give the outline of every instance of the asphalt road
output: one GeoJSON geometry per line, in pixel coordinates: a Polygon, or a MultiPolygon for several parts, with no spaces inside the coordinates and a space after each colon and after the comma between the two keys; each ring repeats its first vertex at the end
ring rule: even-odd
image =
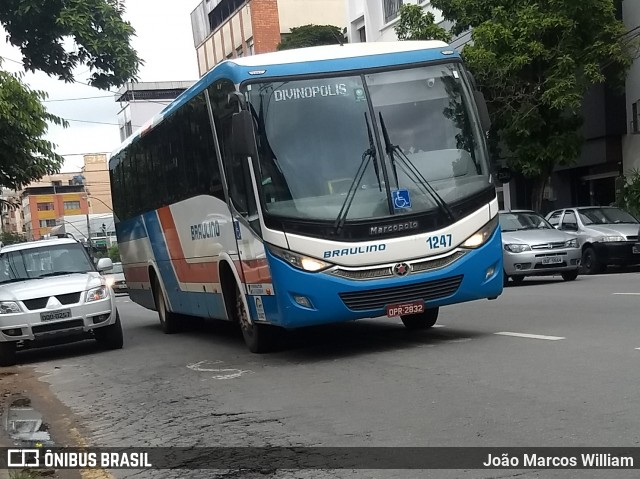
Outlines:
{"type": "MultiPolygon", "coordinates": [[[[640,446],[640,272],[581,277],[568,284],[559,279],[527,279],[522,285],[509,287],[499,299],[441,308],[438,328],[410,334],[399,321],[384,318],[290,333],[285,350],[264,356],[247,352],[238,329],[226,323],[207,322],[179,335],[163,335],[156,315],[121,297],[118,303],[125,330],[125,349],[113,352],[97,352],[92,342],[24,352],[19,361],[36,369],[87,430],[89,444],[101,446],[275,446],[280,445],[369,446],[640,446]]],[[[634,471],[441,471],[429,477],[638,477],[634,471]]],[[[427,477],[419,471],[341,471],[324,476],[318,471],[254,475],[260,477],[427,477]]],[[[195,472],[172,475],[157,471],[144,473],[135,477],[196,477],[195,472]]],[[[255,477],[250,474],[231,473],[224,477],[255,477]]],[[[198,477],[212,477],[210,471],[198,477]]]]}

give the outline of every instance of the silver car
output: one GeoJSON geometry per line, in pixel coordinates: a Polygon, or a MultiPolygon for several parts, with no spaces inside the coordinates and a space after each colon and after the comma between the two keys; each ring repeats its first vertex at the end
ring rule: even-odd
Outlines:
{"type": "Polygon", "coordinates": [[[106,280],[108,285],[112,287],[114,293],[119,294],[124,293],[124,294],[128,293],[128,289],[123,269],[122,263],[118,262],[112,264],[112,268],[104,273],[106,280]]]}
{"type": "Polygon", "coordinates": [[[578,207],[558,210],[549,213],[547,220],[556,228],[578,239],[582,252],[582,265],[586,274],[593,274],[601,272],[609,265],[631,265],[640,264],[640,249],[634,245],[638,240],[638,220],[627,212],[615,207],[578,207]]]}
{"type": "Polygon", "coordinates": [[[504,279],[505,285],[510,277],[514,283],[520,283],[527,276],[549,275],[560,274],[565,281],[571,281],[577,279],[580,263],[581,254],[577,239],[565,233],[554,229],[540,214],[527,210],[515,210],[513,211],[500,211],[499,218],[502,234],[504,273],[504,279]]]}

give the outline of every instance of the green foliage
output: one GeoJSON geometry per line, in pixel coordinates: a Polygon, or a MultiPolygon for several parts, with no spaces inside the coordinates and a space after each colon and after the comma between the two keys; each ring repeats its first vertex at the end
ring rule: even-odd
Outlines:
{"type": "Polygon", "coordinates": [[[616,17],[613,0],[583,0],[577,1],[555,0],[432,0],[432,6],[441,10],[445,18],[454,24],[452,31],[457,34],[472,28],[472,41],[464,47],[462,54],[487,100],[493,124],[490,139],[494,155],[506,156],[510,166],[534,181],[536,191],[533,206],[539,206],[546,180],[557,165],[569,165],[578,159],[583,140],[579,130],[582,123],[581,107],[584,96],[589,86],[607,81],[620,86],[631,63],[630,45],[624,40],[625,26],[616,17]]]}
{"type": "MultiPolygon", "coordinates": [[[[123,9],[116,0],[0,0],[0,24],[7,32],[6,40],[21,50],[26,71],[39,70],[68,82],[74,81],[73,69],[81,65],[88,66],[91,73],[89,83],[93,86],[105,89],[123,84],[135,77],[142,62],[129,44],[134,31],[130,24],[122,19],[123,9]],[[68,49],[69,41],[73,40],[73,46],[68,49]]],[[[58,172],[65,159],[55,153],[55,145],[44,139],[49,123],[68,126],[64,120],[47,112],[41,101],[47,98],[44,92],[32,90],[22,82],[22,76],[2,71],[0,61],[0,185],[18,189],[44,175],[58,172]]]]}
{"type": "Polygon", "coordinates": [[[87,65],[92,73],[89,79],[90,85],[104,89],[122,85],[136,76],[141,62],[136,53],[130,46],[130,39],[136,33],[130,24],[122,19],[123,8],[118,0],[1,0],[0,5],[0,23],[7,32],[7,40],[22,51],[24,67],[29,71],[39,70],[68,82],[74,81],[73,69],[81,65],[87,65]],[[73,39],[74,48],[65,48],[68,39],[73,39]]]}
{"type": "Polygon", "coordinates": [[[283,39],[277,46],[277,50],[282,50],[343,43],[347,43],[347,39],[339,27],[331,25],[318,25],[310,24],[291,28],[290,34],[283,39]]]}
{"type": "Polygon", "coordinates": [[[26,238],[23,236],[16,233],[8,232],[2,232],[0,235],[0,243],[6,246],[11,244],[25,242],[26,238]]]}
{"type": "Polygon", "coordinates": [[[452,35],[446,30],[435,23],[435,17],[432,12],[428,12],[418,5],[412,4],[405,4],[401,6],[399,20],[395,27],[396,34],[399,40],[440,40],[450,44],[452,35]]]}
{"type": "Polygon", "coordinates": [[[0,185],[15,189],[19,189],[30,182],[40,178],[44,175],[57,172],[65,159],[55,153],[53,144],[43,138],[47,131],[49,122],[66,126],[66,122],[47,112],[41,101],[47,97],[44,92],[32,90],[22,82],[19,76],[0,70],[0,185]]]}
{"type": "Polygon", "coordinates": [[[114,263],[117,262],[121,262],[121,260],[118,245],[112,245],[108,250],[108,256],[114,263]]]}
{"type": "Polygon", "coordinates": [[[622,190],[621,203],[619,206],[625,209],[640,219],[640,169],[634,169],[625,174],[625,182],[622,190]]]}

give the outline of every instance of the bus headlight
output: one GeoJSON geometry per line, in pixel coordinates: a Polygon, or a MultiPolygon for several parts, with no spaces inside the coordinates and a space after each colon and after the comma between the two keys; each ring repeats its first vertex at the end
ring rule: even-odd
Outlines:
{"type": "Polygon", "coordinates": [[[468,239],[460,245],[464,248],[474,249],[479,247],[483,245],[491,236],[497,227],[498,225],[498,215],[497,215],[492,219],[479,230],[468,238],[468,239]]]}
{"type": "Polygon", "coordinates": [[[268,245],[270,252],[276,256],[284,260],[296,268],[311,272],[318,272],[331,266],[330,264],[320,260],[284,249],[276,247],[272,245],[268,245]]]}

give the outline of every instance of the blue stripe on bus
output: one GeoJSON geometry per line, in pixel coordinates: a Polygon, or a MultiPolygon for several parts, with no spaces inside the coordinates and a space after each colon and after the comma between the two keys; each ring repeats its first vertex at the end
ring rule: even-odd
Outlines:
{"type": "Polygon", "coordinates": [[[156,211],[144,214],[144,218],[153,252],[170,305],[171,311],[182,314],[203,317],[222,318],[226,317],[222,294],[199,292],[185,292],[180,290],[179,283],[172,265],[158,216],[156,211]]]}
{"type": "Polygon", "coordinates": [[[116,228],[118,240],[120,242],[132,241],[138,239],[147,238],[147,232],[143,221],[142,216],[137,216],[128,220],[116,223],[116,228]]]}
{"type": "Polygon", "coordinates": [[[333,59],[262,66],[240,66],[232,62],[224,62],[215,67],[195,84],[179,96],[161,112],[161,116],[168,116],[201,93],[208,86],[221,78],[229,78],[233,83],[238,84],[249,79],[257,80],[283,76],[328,73],[380,67],[390,67],[408,64],[441,60],[459,61],[460,55],[456,52],[447,56],[441,53],[444,48],[429,49],[333,59]],[[257,69],[266,70],[264,75],[250,75],[249,72],[257,69]]]}

